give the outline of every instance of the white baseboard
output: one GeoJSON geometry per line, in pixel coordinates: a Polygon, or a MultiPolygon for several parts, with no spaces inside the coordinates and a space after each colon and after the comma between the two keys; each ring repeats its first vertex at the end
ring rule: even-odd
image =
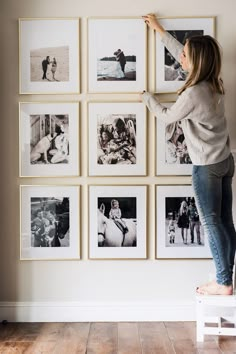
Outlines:
{"type": "Polygon", "coordinates": [[[193,321],[196,319],[195,312],[195,302],[193,302],[169,303],[161,301],[157,303],[137,303],[139,302],[125,303],[73,302],[0,302],[0,321],[6,320],[9,322],[115,322],[150,321],[193,321]]]}

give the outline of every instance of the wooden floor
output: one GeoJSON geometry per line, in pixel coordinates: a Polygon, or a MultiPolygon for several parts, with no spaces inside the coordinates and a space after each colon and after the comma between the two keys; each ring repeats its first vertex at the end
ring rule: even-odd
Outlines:
{"type": "Polygon", "coordinates": [[[109,354],[176,354],[190,354],[194,353],[203,354],[231,354],[236,353],[236,337],[222,337],[206,336],[204,343],[196,343],[196,327],[195,322],[143,322],[135,323],[131,323],[9,323],[5,325],[0,324],[0,353],[8,354],[12,353],[53,354],[109,354]]]}

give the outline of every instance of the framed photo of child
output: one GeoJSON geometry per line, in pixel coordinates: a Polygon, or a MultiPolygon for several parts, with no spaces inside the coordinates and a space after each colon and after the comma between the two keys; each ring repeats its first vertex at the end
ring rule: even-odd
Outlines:
{"type": "MultiPolygon", "coordinates": [[[[155,33],[154,39],[155,47],[155,92],[160,93],[172,93],[177,91],[183,84],[186,79],[187,73],[182,68],[179,62],[178,58],[174,58],[172,54],[167,49],[162,42],[159,34],[155,33]]],[[[164,18],[164,17],[158,19],[161,25],[183,45],[186,43],[187,38],[197,35],[209,35],[213,37],[215,36],[215,17],[182,17],[164,18]]]]}
{"type": "Polygon", "coordinates": [[[20,220],[21,224],[20,245],[20,260],[53,260],[76,259],[80,259],[80,211],[79,207],[80,195],[80,186],[59,186],[52,185],[50,186],[20,185],[20,220]]]}
{"type": "Polygon", "coordinates": [[[19,21],[19,67],[20,85],[19,90],[21,94],[68,94],[79,93],[80,89],[79,60],[80,59],[79,52],[79,18],[72,19],[63,18],[57,19],[49,18],[45,19],[39,18],[21,18],[19,21]]]}
{"type": "Polygon", "coordinates": [[[19,141],[20,159],[20,177],[51,177],[74,176],[78,176],[80,171],[79,142],[79,104],[70,102],[45,103],[21,102],[19,105],[19,117],[20,121],[19,125],[20,135],[19,141]]]}
{"type": "Polygon", "coordinates": [[[107,175],[111,176],[146,175],[146,108],[141,102],[114,102],[110,103],[106,102],[89,102],[88,107],[89,135],[89,176],[103,176],[107,175]]]}
{"type": "Polygon", "coordinates": [[[147,186],[133,185],[115,186],[89,186],[89,259],[147,259],[147,245],[146,220],[147,214],[146,210],[147,202],[147,186]]]}
{"type": "MultiPolygon", "coordinates": [[[[192,171],[192,162],[188,150],[183,130],[181,126],[181,121],[167,125],[161,120],[156,117],[155,116],[156,128],[156,175],[191,175],[192,171]]],[[[162,102],[163,106],[170,108],[174,102],[162,102]]]]}
{"type": "Polygon", "coordinates": [[[207,235],[204,234],[194,196],[192,186],[188,185],[156,185],[156,259],[199,259],[212,258],[207,238],[207,235]]]}
{"type": "Polygon", "coordinates": [[[112,93],[118,92],[122,93],[127,92],[131,93],[140,92],[145,89],[147,76],[147,29],[145,24],[141,18],[102,18],[89,18],[87,22],[87,30],[88,36],[87,40],[88,46],[88,92],[95,93],[103,92],[112,93]]]}

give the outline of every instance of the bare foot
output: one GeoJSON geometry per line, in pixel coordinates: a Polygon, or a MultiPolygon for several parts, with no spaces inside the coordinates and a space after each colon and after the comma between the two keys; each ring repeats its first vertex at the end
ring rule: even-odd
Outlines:
{"type": "Polygon", "coordinates": [[[233,286],[231,285],[224,285],[218,284],[215,280],[213,281],[208,283],[197,288],[196,291],[198,294],[205,295],[232,295],[233,293],[233,286]]]}

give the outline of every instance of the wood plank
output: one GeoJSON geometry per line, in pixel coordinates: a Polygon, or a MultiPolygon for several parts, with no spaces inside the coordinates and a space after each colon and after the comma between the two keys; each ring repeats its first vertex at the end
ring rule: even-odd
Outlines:
{"type": "MultiPolygon", "coordinates": [[[[19,354],[26,353],[28,349],[32,346],[32,342],[15,342],[11,341],[9,342],[2,342],[1,344],[0,351],[1,349],[0,353],[5,354],[19,354]]],[[[31,352],[33,351],[27,353],[36,354],[36,352],[31,352]]]]}
{"type": "Polygon", "coordinates": [[[167,331],[169,337],[172,342],[176,354],[194,354],[198,352],[197,350],[196,343],[196,337],[194,337],[192,328],[191,326],[187,326],[185,322],[165,322],[165,324],[167,331]]]}
{"type": "Polygon", "coordinates": [[[117,323],[91,323],[88,341],[86,354],[116,354],[117,352],[117,341],[118,339],[117,334],[118,330],[117,327],[117,323]]]}
{"type": "Polygon", "coordinates": [[[17,323],[8,323],[4,325],[2,324],[0,324],[0,341],[7,341],[11,339],[13,335],[13,334],[17,329],[17,323]]]}
{"type": "MultiPolygon", "coordinates": [[[[56,341],[45,341],[47,342],[39,341],[34,341],[31,346],[27,348],[28,349],[24,352],[21,353],[28,354],[56,354],[55,350],[57,343],[56,341]]],[[[57,352],[58,354],[61,352],[57,352]]],[[[74,353],[69,353],[72,354],[74,353]]]]}
{"type": "Polygon", "coordinates": [[[219,336],[218,345],[220,350],[225,354],[235,354],[236,352],[236,338],[234,337],[223,336],[219,336]]]}
{"type": "Polygon", "coordinates": [[[140,339],[142,347],[142,354],[174,354],[175,352],[173,348],[172,342],[168,336],[167,331],[165,327],[163,322],[142,322],[138,324],[140,339]]]}
{"type": "Polygon", "coordinates": [[[90,323],[67,323],[65,326],[60,339],[57,343],[55,348],[54,351],[55,353],[66,354],[70,353],[83,354],[87,351],[86,350],[88,338],[90,327],[90,323]]]}
{"type": "MultiPolygon", "coordinates": [[[[8,341],[18,342],[22,341],[23,342],[29,341],[31,342],[35,341],[39,334],[43,326],[43,324],[41,323],[15,323],[13,327],[15,329],[14,330],[11,335],[8,339],[8,341]]],[[[5,326],[8,327],[8,325],[5,326]]]]}
{"type": "Polygon", "coordinates": [[[142,352],[139,338],[138,327],[137,323],[118,323],[118,354],[141,354],[142,352]]]}
{"type": "Polygon", "coordinates": [[[43,323],[40,329],[40,331],[37,337],[37,341],[40,342],[49,342],[47,341],[57,342],[61,337],[64,331],[66,324],[67,323],[43,323]]]}

